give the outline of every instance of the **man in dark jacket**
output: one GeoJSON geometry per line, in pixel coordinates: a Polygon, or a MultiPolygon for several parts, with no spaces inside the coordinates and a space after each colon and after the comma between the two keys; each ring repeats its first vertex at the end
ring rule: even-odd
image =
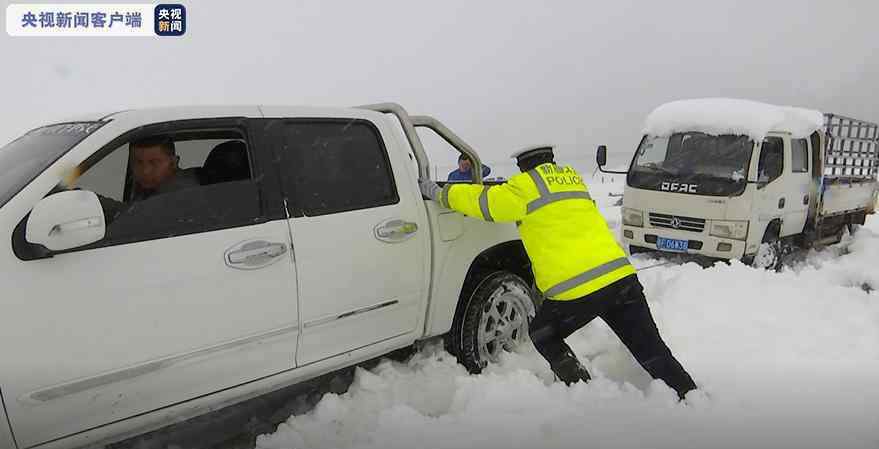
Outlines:
{"type": "Polygon", "coordinates": [[[137,201],[143,200],[157,194],[167,193],[199,186],[198,178],[192,171],[179,169],[179,160],[173,140],[167,137],[152,137],[132,142],[129,147],[131,155],[131,168],[133,172],[135,182],[132,200],[137,201]]]}

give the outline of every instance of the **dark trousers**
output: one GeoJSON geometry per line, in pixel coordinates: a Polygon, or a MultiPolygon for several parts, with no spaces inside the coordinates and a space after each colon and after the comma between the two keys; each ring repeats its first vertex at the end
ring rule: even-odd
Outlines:
{"type": "Polygon", "coordinates": [[[601,317],[615,333],[647,372],[654,378],[661,379],[682,398],[687,392],[696,388],[692,379],[675,358],[660,336],[643,293],[643,288],[635,275],[631,275],[598,291],[578,299],[567,301],[545,300],[530,325],[530,335],[536,348],[548,362],[559,379],[569,384],[582,380],[588,381],[589,376],[567,344],[563,340],[597,317],[601,317]]]}

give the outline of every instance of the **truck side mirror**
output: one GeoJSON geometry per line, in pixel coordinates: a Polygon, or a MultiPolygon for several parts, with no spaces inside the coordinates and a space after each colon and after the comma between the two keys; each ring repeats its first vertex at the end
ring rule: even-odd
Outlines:
{"type": "Polygon", "coordinates": [[[41,200],[34,208],[28,217],[25,234],[26,241],[32,244],[42,245],[52,251],[61,251],[81,247],[98,241],[104,238],[106,231],[106,226],[103,209],[97,195],[91,191],[76,190],[56,193],[41,200]]]}
{"type": "Polygon", "coordinates": [[[606,165],[607,161],[607,149],[606,145],[600,145],[597,150],[596,157],[597,165],[601,167],[602,166],[606,165]]]}

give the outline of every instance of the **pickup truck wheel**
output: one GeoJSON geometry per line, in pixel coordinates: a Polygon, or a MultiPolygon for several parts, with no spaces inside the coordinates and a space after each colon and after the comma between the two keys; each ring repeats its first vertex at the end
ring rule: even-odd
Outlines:
{"type": "Polygon", "coordinates": [[[490,274],[483,279],[476,288],[461,313],[450,333],[452,350],[457,355],[458,361],[472,373],[479,373],[489,363],[496,363],[503,351],[511,351],[529,339],[528,325],[536,310],[530,287],[521,277],[507,271],[498,271],[490,274]]]}

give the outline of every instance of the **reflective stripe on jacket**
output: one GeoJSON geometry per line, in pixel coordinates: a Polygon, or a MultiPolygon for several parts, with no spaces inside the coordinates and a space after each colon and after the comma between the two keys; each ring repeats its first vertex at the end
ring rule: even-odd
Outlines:
{"type": "Polygon", "coordinates": [[[560,167],[550,162],[512,177],[504,184],[489,186],[470,184],[447,184],[442,191],[440,201],[443,205],[469,216],[487,221],[517,222],[521,238],[532,264],[537,286],[547,298],[558,300],[572,300],[596,291],[635,272],[591,198],[581,176],[570,166],[560,167]]]}

